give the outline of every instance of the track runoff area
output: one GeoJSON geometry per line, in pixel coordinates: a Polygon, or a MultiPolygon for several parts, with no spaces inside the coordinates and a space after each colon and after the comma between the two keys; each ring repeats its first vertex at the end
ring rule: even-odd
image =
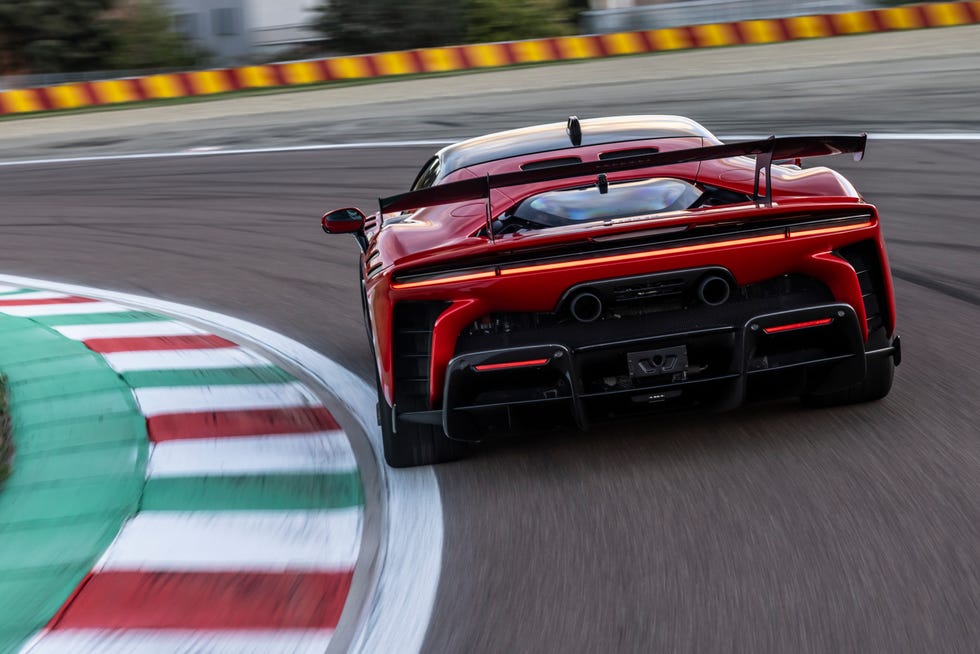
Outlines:
{"type": "Polygon", "coordinates": [[[298,343],[243,321],[167,302],[39,280],[0,276],[0,368],[6,374],[18,450],[16,471],[0,499],[0,524],[13,535],[5,539],[0,588],[0,650],[36,654],[63,652],[119,653],[184,651],[282,653],[327,651],[340,625],[358,565],[361,578],[337,650],[378,651],[380,642],[401,642],[412,652],[420,647],[428,615],[391,611],[389,597],[408,593],[406,572],[417,573],[410,588],[423,612],[432,605],[441,543],[441,513],[432,473],[421,471],[384,484],[400,517],[385,524],[387,540],[416,562],[395,561],[382,584],[373,572],[385,558],[377,533],[365,535],[365,492],[351,440],[322,399],[326,390],[360,437],[371,425],[370,390],[358,379],[298,343]],[[400,541],[409,530],[422,550],[400,541]],[[401,497],[419,505],[400,506],[401,497]]]}

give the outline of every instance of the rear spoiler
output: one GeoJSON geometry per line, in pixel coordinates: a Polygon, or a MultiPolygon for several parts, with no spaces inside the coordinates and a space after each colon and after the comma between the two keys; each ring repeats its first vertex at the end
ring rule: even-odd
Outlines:
{"type": "Polygon", "coordinates": [[[771,137],[760,140],[632,156],[614,159],[563,165],[534,170],[511,172],[463,180],[379,199],[381,212],[397,212],[473,200],[488,200],[492,189],[584,176],[590,176],[615,172],[742,156],[756,156],[754,198],[759,201],[759,172],[765,171],[765,198],[767,206],[772,204],[771,167],[774,160],[788,160],[855,152],[855,162],[862,159],[866,148],[867,134],[856,136],[847,135],[771,137]]]}

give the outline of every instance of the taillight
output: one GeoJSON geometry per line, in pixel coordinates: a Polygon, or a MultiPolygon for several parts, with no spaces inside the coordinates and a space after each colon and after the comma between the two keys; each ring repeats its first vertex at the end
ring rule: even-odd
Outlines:
{"type": "Polygon", "coordinates": [[[549,359],[545,358],[538,359],[519,361],[491,364],[483,364],[474,366],[474,370],[481,372],[487,371],[529,367],[535,367],[542,366],[548,363],[549,359]]]}
{"type": "Polygon", "coordinates": [[[794,323],[770,327],[763,328],[764,333],[768,334],[772,334],[827,325],[831,324],[833,320],[832,318],[825,318],[814,320],[794,323]]]}

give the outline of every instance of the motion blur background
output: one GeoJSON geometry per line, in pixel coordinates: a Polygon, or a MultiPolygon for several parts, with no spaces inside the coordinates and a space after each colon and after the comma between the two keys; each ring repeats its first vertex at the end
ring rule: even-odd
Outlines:
{"type": "Polygon", "coordinates": [[[901,3],[889,0],[274,0],[0,0],[0,89],[30,87],[171,70],[238,65],[348,53],[366,53],[455,44],[516,40],[583,33],[600,33],[869,9],[901,3]]]}

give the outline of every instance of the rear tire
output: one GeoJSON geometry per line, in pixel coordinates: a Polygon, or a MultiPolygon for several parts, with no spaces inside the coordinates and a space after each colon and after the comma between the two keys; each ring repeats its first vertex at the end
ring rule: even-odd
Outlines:
{"type": "Polygon", "coordinates": [[[801,399],[804,405],[816,408],[838,406],[875,401],[883,398],[889,394],[893,381],[895,365],[892,355],[869,360],[867,364],[867,372],[863,381],[856,385],[826,394],[805,394],[801,399]]]}
{"type": "Polygon", "coordinates": [[[397,468],[437,464],[461,459],[468,455],[470,448],[469,444],[451,440],[445,434],[441,426],[426,425],[399,421],[395,433],[393,422],[393,411],[379,391],[379,414],[385,460],[389,466],[397,468]]]}
{"type": "Polygon", "coordinates": [[[381,388],[373,337],[373,333],[368,306],[363,268],[360,275],[362,307],[370,347],[375,363],[375,376],[378,399],[377,408],[377,416],[382,435],[382,442],[385,460],[390,467],[397,468],[420,466],[449,462],[463,458],[468,455],[470,447],[468,443],[450,440],[440,426],[426,425],[399,421],[396,433],[393,418],[393,410],[385,398],[381,388]]]}

